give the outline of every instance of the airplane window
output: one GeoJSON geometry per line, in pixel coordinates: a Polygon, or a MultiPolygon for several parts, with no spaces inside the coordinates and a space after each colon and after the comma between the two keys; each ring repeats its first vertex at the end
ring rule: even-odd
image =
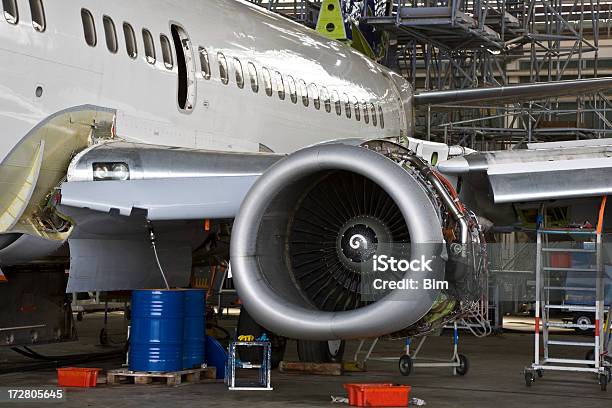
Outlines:
{"type": "Polygon", "coordinates": [[[200,64],[201,72],[204,78],[204,79],[209,80],[211,76],[209,59],[208,54],[205,48],[201,47],[199,47],[200,64]]]}
{"type": "Polygon", "coordinates": [[[44,32],[46,28],[46,22],[43,4],[42,5],[42,0],[31,0],[29,1],[33,27],[36,31],[40,32],[44,32]]]}
{"type": "Polygon", "coordinates": [[[172,49],[169,40],[165,35],[161,34],[160,36],[160,40],[162,52],[162,55],[165,67],[170,70],[173,68],[174,62],[173,63],[172,49]]]}
{"type": "Polygon", "coordinates": [[[331,98],[335,106],[336,115],[341,116],[342,112],[341,103],[338,92],[337,91],[333,91],[331,95],[331,98]]]}
{"type": "Polygon", "coordinates": [[[258,79],[257,72],[256,68],[252,62],[248,62],[248,70],[250,78],[251,86],[253,92],[257,93],[259,89],[258,79]]]}
{"type": "Polygon", "coordinates": [[[272,82],[270,73],[268,69],[264,67],[262,67],[262,74],[264,81],[265,91],[267,96],[272,96],[273,91],[272,90],[272,82]]]}
{"type": "Polygon", "coordinates": [[[373,104],[370,104],[370,108],[372,120],[373,127],[377,125],[377,121],[376,110],[373,104]]]}
{"type": "Polygon", "coordinates": [[[379,121],[381,129],[384,129],[384,117],[382,108],[379,106],[378,105],[379,121]]]}
{"type": "Polygon", "coordinates": [[[359,103],[356,97],[352,97],[352,102],[354,107],[355,113],[355,119],[358,121],[360,121],[360,108],[359,103]]]}
{"type": "Polygon", "coordinates": [[[281,73],[277,71],[275,73],[276,78],[276,82],[278,95],[280,100],[284,100],[285,98],[285,90],[283,78],[281,73]]]}
{"type": "Polygon", "coordinates": [[[82,9],[81,12],[82,21],[84,32],[84,36],[87,44],[92,47],[96,46],[97,42],[97,38],[96,33],[94,20],[92,15],[87,9],[82,9]]]}
{"type": "Polygon", "coordinates": [[[364,121],[367,125],[369,122],[369,113],[367,105],[367,104],[364,100],[363,105],[363,111],[364,121]]]}
{"type": "Polygon", "coordinates": [[[309,91],[309,95],[312,95],[313,101],[314,106],[316,110],[320,110],[320,100],[319,93],[317,87],[313,82],[309,86],[310,90],[309,91]]]}
{"type": "Polygon", "coordinates": [[[113,53],[116,53],[118,49],[118,44],[115,27],[113,20],[108,16],[103,16],[103,22],[105,33],[106,42],[108,50],[113,53]]]}
{"type": "Polygon", "coordinates": [[[309,106],[309,99],[308,90],[306,84],[304,80],[300,80],[298,81],[300,93],[302,97],[302,101],[304,106],[307,107],[309,106]]]}
{"type": "Polygon", "coordinates": [[[155,64],[156,60],[156,55],[155,48],[152,35],[149,30],[143,28],[142,32],[145,51],[147,62],[151,64],[155,64]]]}
{"type": "Polygon", "coordinates": [[[322,86],[320,94],[320,98],[324,101],[325,107],[326,112],[329,113],[331,112],[331,104],[328,92],[326,88],[322,86]]]}
{"type": "Polygon", "coordinates": [[[292,76],[287,76],[288,85],[290,96],[292,103],[297,103],[297,98],[296,85],[294,80],[292,76]]]}
{"type": "Polygon", "coordinates": [[[345,111],[346,117],[350,119],[351,117],[351,110],[352,112],[351,104],[350,100],[347,94],[343,94],[345,105],[345,111]]]}
{"type": "Polygon", "coordinates": [[[244,79],[242,65],[238,58],[234,58],[234,66],[236,82],[238,88],[243,89],[244,87],[244,79]]]}
{"type": "Polygon", "coordinates": [[[126,45],[126,50],[129,57],[133,59],[137,57],[137,46],[136,37],[134,31],[132,27],[129,23],[125,22],[123,24],[123,28],[126,45]]]}
{"type": "Polygon", "coordinates": [[[19,21],[18,10],[16,0],[3,0],[2,3],[3,3],[4,17],[8,23],[16,25],[19,21]]]}
{"type": "Polygon", "coordinates": [[[228,67],[227,62],[225,57],[220,51],[217,55],[218,62],[220,75],[221,80],[223,84],[227,85],[229,81],[228,67]]]}

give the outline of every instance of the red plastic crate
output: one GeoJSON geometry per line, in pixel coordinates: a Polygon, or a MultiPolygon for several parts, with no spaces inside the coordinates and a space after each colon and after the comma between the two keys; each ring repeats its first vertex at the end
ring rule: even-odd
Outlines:
{"type": "Polygon", "coordinates": [[[63,387],[96,387],[98,374],[101,369],[99,368],[64,367],[57,369],[58,377],[58,386],[63,387]]]}
{"type": "Polygon", "coordinates": [[[409,402],[409,397],[411,386],[405,385],[396,385],[388,383],[380,384],[344,384],[344,388],[348,391],[350,406],[367,407],[393,407],[408,406],[409,402]]]}

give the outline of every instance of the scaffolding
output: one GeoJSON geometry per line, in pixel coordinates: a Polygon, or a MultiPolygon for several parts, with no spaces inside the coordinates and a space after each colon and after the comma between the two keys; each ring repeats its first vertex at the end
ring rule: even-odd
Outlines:
{"type": "MultiPolygon", "coordinates": [[[[418,90],[457,89],[597,77],[602,73],[598,66],[600,34],[609,35],[611,28],[612,2],[596,0],[407,0],[378,2],[375,15],[363,16],[362,21],[390,34],[384,64],[398,71],[418,90]]],[[[612,131],[610,116],[610,100],[602,94],[581,97],[548,99],[544,101],[507,105],[453,106],[429,105],[418,116],[417,137],[486,150],[521,148],[528,142],[607,137],[612,131]]]]}
{"type": "Polygon", "coordinates": [[[268,10],[280,14],[297,22],[312,28],[315,28],[320,8],[321,0],[247,0],[250,2],[267,9],[268,10]]]}
{"type": "MultiPolygon", "coordinates": [[[[612,55],[607,56],[600,67],[600,35],[609,38],[612,33],[612,0],[341,0],[345,18],[363,27],[375,28],[380,44],[372,44],[380,57],[379,62],[402,74],[417,91],[470,88],[522,83],[544,82],[612,75],[612,55]]],[[[601,93],[578,97],[552,98],[520,104],[452,106],[432,105],[423,108],[417,115],[416,136],[429,140],[461,145],[481,150],[493,150],[523,148],[531,142],[609,137],[612,132],[612,103],[606,94],[601,93]]],[[[254,3],[311,27],[315,27],[321,0],[249,0],[254,3]]]]}

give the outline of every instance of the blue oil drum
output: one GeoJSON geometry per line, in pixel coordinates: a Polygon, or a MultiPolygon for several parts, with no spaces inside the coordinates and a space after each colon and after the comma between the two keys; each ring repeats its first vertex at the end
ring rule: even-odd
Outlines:
{"type": "Polygon", "coordinates": [[[132,295],[132,315],[130,335],[129,369],[133,371],[159,372],[176,371],[182,370],[184,317],[184,290],[133,290],[132,295]]]}
{"type": "Polygon", "coordinates": [[[184,300],[185,308],[183,346],[183,369],[199,368],[205,359],[205,345],[206,341],[205,324],[205,300],[206,292],[202,289],[186,289],[184,300]]]}

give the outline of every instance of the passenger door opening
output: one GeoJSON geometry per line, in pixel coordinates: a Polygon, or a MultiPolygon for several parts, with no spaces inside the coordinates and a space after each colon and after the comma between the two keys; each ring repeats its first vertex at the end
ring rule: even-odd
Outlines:
{"type": "Polygon", "coordinates": [[[193,110],[196,102],[196,90],[195,71],[194,58],[191,43],[186,32],[179,26],[172,24],[171,31],[176,53],[176,57],[178,72],[178,84],[177,99],[178,105],[181,110],[189,112],[193,110]]]}

